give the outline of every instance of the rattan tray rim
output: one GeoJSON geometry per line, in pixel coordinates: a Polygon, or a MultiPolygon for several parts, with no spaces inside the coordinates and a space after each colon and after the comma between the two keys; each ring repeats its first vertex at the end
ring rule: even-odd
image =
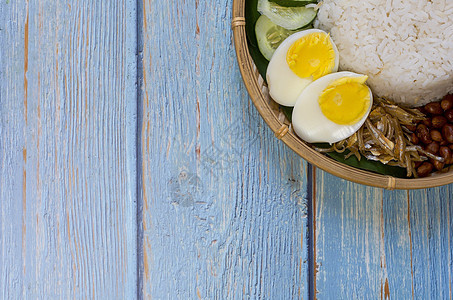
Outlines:
{"type": "Polygon", "coordinates": [[[265,97],[262,91],[263,80],[257,71],[248,49],[245,27],[246,22],[245,15],[245,0],[233,0],[232,25],[233,35],[237,58],[241,74],[247,90],[254,105],[266,123],[276,135],[277,138],[281,140],[294,151],[303,158],[313,165],[323,170],[336,176],[356,183],[393,190],[394,189],[418,189],[434,187],[449,184],[453,182],[453,170],[443,173],[437,173],[425,178],[410,179],[406,179],[377,174],[352,167],[338,162],[316,151],[300,139],[290,130],[288,122],[283,121],[279,118],[266,101],[265,97]]]}

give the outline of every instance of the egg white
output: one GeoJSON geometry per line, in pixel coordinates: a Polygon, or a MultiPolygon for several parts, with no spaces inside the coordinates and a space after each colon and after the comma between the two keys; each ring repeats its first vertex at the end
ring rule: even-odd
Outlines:
{"type": "Polygon", "coordinates": [[[333,122],[324,116],[319,105],[318,100],[321,94],[332,82],[341,78],[350,77],[361,77],[362,75],[351,72],[339,72],[326,75],[309,84],[302,92],[298,98],[292,114],[292,122],[294,130],[299,137],[305,141],[311,143],[323,142],[334,143],[340,141],[349,137],[357,131],[364,123],[371,110],[373,98],[371,90],[368,88],[370,96],[370,104],[366,113],[359,121],[351,125],[340,125],[333,122]]]}
{"type": "MultiPolygon", "coordinates": [[[[294,73],[289,67],[286,60],[287,53],[292,44],[305,35],[317,32],[326,32],[316,29],[311,29],[309,30],[301,31],[293,34],[283,41],[274,53],[270,61],[267,69],[266,78],[268,84],[270,96],[278,103],[285,106],[294,106],[300,93],[313,81],[312,77],[306,78],[301,78],[294,73]]],[[[330,42],[332,43],[335,54],[335,64],[332,72],[336,72],[338,70],[339,56],[337,48],[331,38],[329,37],[330,42]]]]}

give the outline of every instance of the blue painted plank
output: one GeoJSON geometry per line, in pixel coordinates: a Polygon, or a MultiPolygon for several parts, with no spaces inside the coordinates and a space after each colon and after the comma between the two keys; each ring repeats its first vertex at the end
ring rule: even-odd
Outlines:
{"type": "Polygon", "coordinates": [[[413,286],[415,298],[419,299],[426,298],[451,299],[452,295],[451,291],[452,273],[452,249],[451,245],[452,231],[452,223],[453,211],[451,207],[451,191],[452,185],[441,188],[429,189],[419,193],[410,192],[410,210],[411,226],[413,267],[414,279],[413,286]]]}
{"type": "Polygon", "coordinates": [[[384,244],[383,238],[380,232],[383,225],[381,209],[382,205],[382,190],[361,186],[335,177],[327,173],[317,170],[316,175],[314,204],[315,238],[315,265],[316,271],[315,275],[317,298],[322,299],[355,299],[374,298],[380,294],[384,275],[382,251],[384,244]]]}
{"type": "Polygon", "coordinates": [[[383,259],[383,294],[384,298],[397,299],[411,299],[413,295],[412,289],[413,283],[411,241],[411,231],[414,229],[410,226],[409,201],[407,191],[384,191],[381,204],[382,218],[382,225],[380,233],[384,242],[381,256],[383,259]]]}
{"type": "Polygon", "coordinates": [[[307,178],[306,163],[276,139],[253,107],[242,82],[236,61],[230,26],[232,1],[220,0],[213,5],[213,1],[144,1],[144,35],[144,101],[141,139],[142,163],[142,180],[144,243],[143,247],[144,297],[158,299],[228,299],[254,298],[273,299],[307,299],[307,178]]]}
{"type": "Polygon", "coordinates": [[[105,299],[124,298],[136,295],[136,259],[135,255],[136,233],[136,179],[135,162],[136,126],[135,117],[136,109],[135,12],[136,2],[129,0],[111,2],[97,1],[64,2],[60,1],[0,1],[0,241],[0,299],[101,298],[105,299]]]}
{"type": "Polygon", "coordinates": [[[317,269],[315,276],[317,293],[317,298],[322,299],[336,298],[355,299],[380,297],[382,299],[429,299],[438,298],[447,299],[451,298],[451,267],[452,251],[450,246],[452,210],[450,206],[451,185],[432,189],[411,191],[388,191],[363,186],[345,181],[318,170],[316,179],[315,216],[316,236],[315,249],[317,269]]]}

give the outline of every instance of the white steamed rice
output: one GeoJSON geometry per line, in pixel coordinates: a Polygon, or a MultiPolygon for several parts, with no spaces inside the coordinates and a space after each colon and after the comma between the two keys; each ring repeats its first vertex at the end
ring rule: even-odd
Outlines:
{"type": "Polygon", "coordinates": [[[315,26],[329,32],[337,46],[340,54],[340,69],[369,75],[368,83],[376,96],[388,98],[402,104],[417,106],[436,100],[453,91],[453,0],[324,0],[321,4],[315,26]]]}

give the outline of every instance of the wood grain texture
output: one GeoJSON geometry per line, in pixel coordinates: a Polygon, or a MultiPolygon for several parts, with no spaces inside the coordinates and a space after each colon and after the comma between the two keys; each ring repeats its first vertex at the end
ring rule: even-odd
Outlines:
{"type": "Polygon", "coordinates": [[[135,207],[136,179],[135,169],[136,115],[136,39],[135,2],[130,0],[118,1],[18,1],[0,0],[0,230],[0,299],[63,299],[80,298],[125,299],[127,295],[136,295],[136,265],[135,250],[136,238],[135,207]]]}
{"type": "Polygon", "coordinates": [[[315,191],[315,238],[315,262],[317,269],[315,276],[316,281],[317,299],[360,299],[369,298],[392,299],[451,299],[452,250],[450,245],[453,213],[450,202],[452,185],[437,188],[415,191],[388,191],[363,186],[342,180],[318,170],[315,191]]]}
{"type": "Polygon", "coordinates": [[[144,95],[143,120],[141,129],[143,220],[144,235],[143,256],[144,283],[143,290],[144,298],[165,299],[230,299],[253,298],[280,299],[307,299],[307,220],[306,165],[303,160],[275,139],[252,105],[244,88],[237,65],[230,26],[232,1],[222,0],[213,5],[211,1],[144,1],[144,44],[143,61],[144,95]]]}

